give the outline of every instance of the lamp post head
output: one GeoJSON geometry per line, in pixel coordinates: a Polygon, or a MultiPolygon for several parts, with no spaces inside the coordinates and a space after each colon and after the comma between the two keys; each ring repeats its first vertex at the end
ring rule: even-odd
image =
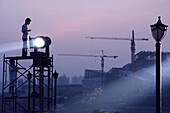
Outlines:
{"type": "Polygon", "coordinates": [[[57,79],[59,75],[56,71],[55,69],[55,72],[53,74],[54,79],[57,79]]]}
{"type": "Polygon", "coordinates": [[[30,80],[32,78],[32,74],[30,72],[27,74],[27,78],[30,80]]]}
{"type": "Polygon", "coordinates": [[[165,34],[165,33],[167,30],[168,25],[164,25],[161,21],[161,17],[159,15],[157,23],[153,25],[150,25],[151,29],[152,35],[153,36],[155,40],[159,42],[160,41],[164,38],[165,34]]]}

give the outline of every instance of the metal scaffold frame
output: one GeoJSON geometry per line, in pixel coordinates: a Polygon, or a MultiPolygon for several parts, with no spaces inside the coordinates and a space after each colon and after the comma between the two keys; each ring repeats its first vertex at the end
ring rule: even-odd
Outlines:
{"type": "Polygon", "coordinates": [[[25,113],[23,112],[29,113],[33,113],[37,112],[42,113],[53,110],[53,76],[52,78],[53,70],[53,56],[51,57],[39,55],[22,57],[23,56],[10,57],[6,57],[4,54],[3,61],[3,74],[2,93],[2,113],[9,113],[7,112],[14,113],[25,113]],[[14,81],[7,83],[9,77],[9,73],[8,68],[10,64],[8,60],[12,59],[15,61],[15,65],[24,69],[26,70],[17,70],[17,77],[14,81]],[[18,78],[19,79],[21,78],[23,79],[23,83],[19,85],[15,88],[15,93],[17,93],[17,96],[9,96],[8,91],[8,89],[13,82],[17,82],[18,78]],[[28,88],[29,89],[24,90],[28,93],[23,96],[22,94],[18,95],[18,89],[22,87],[28,88]],[[31,62],[31,66],[25,66],[24,61],[29,61],[30,64],[31,62]],[[29,73],[31,73],[32,77],[32,78],[29,79],[28,74],[29,73]],[[28,84],[27,87],[26,87],[26,83],[28,84]]]}

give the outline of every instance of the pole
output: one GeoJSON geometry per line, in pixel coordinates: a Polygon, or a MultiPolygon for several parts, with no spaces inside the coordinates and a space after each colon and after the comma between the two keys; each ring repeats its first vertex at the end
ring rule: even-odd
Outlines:
{"type": "Polygon", "coordinates": [[[42,102],[42,113],[45,111],[43,111],[44,109],[44,68],[43,66],[41,70],[42,70],[41,74],[42,73],[41,75],[42,77],[41,81],[42,79],[41,83],[42,82],[41,86],[42,90],[41,89],[42,93],[42,100],[41,98],[42,102]]]}
{"type": "Polygon", "coordinates": [[[104,53],[102,49],[102,51],[101,64],[101,88],[103,88],[103,82],[104,70],[104,53]]]}
{"type": "MultiPolygon", "coordinates": [[[[51,83],[51,89],[50,87],[51,93],[50,101],[51,103],[51,111],[53,108],[53,77],[51,75],[50,81],[51,81],[50,85],[51,83]]],[[[51,64],[51,68],[50,72],[53,72],[53,56],[52,54],[51,64]]]]}
{"type": "Polygon", "coordinates": [[[158,42],[157,40],[156,47],[156,113],[161,113],[161,106],[162,108],[161,103],[161,71],[160,73],[161,67],[161,60],[160,45],[161,45],[159,40],[158,42]]]}
{"type": "Polygon", "coordinates": [[[29,83],[28,86],[28,110],[30,113],[30,79],[27,80],[29,80],[28,83],[29,83]]]}
{"type": "MultiPolygon", "coordinates": [[[[43,107],[42,102],[43,104],[42,99],[42,66],[40,66],[39,70],[40,68],[39,81],[39,92],[40,96],[39,101],[40,105],[39,103],[39,112],[42,113],[43,113],[43,107]]],[[[41,62],[41,60],[39,61],[41,62]]],[[[40,64],[41,64],[42,63],[40,63],[40,64]]]]}
{"type": "Polygon", "coordinates": [[[53,98],[54,100],[53,95],[53,84],[54,86],[53,81],[53,77],[51,77],[51,111],[53,108],[53,98]]]}
{"type": "Polygon", "coordinates": [[[58,79],[54,79],[55,80],[55,84],[54,88],[55,86],[54,91],[54,109],[56,109],[56,85],[57,87],[56,80],[58,79]]]}
{"type": "Polygon", "coordinates": [[[50,67],[48,67],[48,112],[50,109],[50,67]]]}
{"type": "Polygon", "coordinates": [[[133,73],[135,69],[134,70],[135,67],[134,65],[135,61],[134,63],[135,59],[135,45],[134,34],[134,30],[132,30],[132,34],[131,45],[131,69],[133,73]]]}
{"type": "Polygon", "coordinates": [[[4,78],[5,74],[5,71],[6,73],[5,68],[5,53],[3,56],[3,76],[2,89],[2,106],[1,110],[3,110],[0,112],[4,113],[3,109],[4,111],[4,105],[3,107],[4,103],[4,89],[5,83],[4,85],[5,81],[5,76],[4,78]]]}
{"type": "Polygon", "coordinates": [[[36,86],[35,81],[35,65],[34,63],[33,72],[33,113],[35,113],[35,84],[36,86]]]}
{"type": "Polygon", "coordinates": [[[104,58],[102,56],[101,61],[101,88],[103,88],[103,82],[104,70],[104,58]]]}

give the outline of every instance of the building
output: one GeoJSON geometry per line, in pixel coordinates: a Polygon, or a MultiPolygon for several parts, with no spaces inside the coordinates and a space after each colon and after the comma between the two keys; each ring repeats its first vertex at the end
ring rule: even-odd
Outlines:
{"type": "MultiPolygon", "coordinates": [[[[93,70],[85,69],[85,75],[83,80],[82,81],[82,86],[83,92],[84,94],[88,93],[92,93],[97,89],[101,88],[101,70],[93,70]]],[[[106,74],[106,73],[105,71],[104,74],[104,78],[106,74]]]]}
{"type": "Polygon", "coordinates": [[[70,84],[70,78],[68,77],[64,74],[63,76],[59,76],[57,80],[59,86],[60,85],[66,85],[70,84]]]}
{"type": "Polygon", "coordinates": [[[106,84],[115,80],[117,79],[115,78],[124,78],[129,76],[133,73],[131,71],[123,68],[114,68],[113,66],[113,68],[109,70],[106,74],[106,76],[104,82],[106,84]]]}
{"type": "MultiPolygon", "coordinates": [[[[156,59],[156,53],[152,51],[142,51],[138,53],[135,55],[135,59],[134,66],[135,64],[134,69],[134,71],[137,71],[141,69],[141,68],[145,68],[149,67],[153,65],[155,65],[156,59]]],[[[170,52],[162,52],[162,56],[161,54],[162,60],[163,62],[166,61],[170,60],[170,52]]],[[[131,70],[131,64],[125,64],[127,65],[123,66],[124,69],[131,70]]]]}
{"type": "MultiPolygon", "coordinates": [[[[130,92],[127,94],[134,95],[155,95],[155,73],[155,63],[156,57],[155,52],[149,51],[141,51],[135,55],[135,68],[133,72],[131,70],[131,64],[128,64],[124,66],[121,68],[113,68],[108,72],[107,73],[105,79],[105,85],[116,82],[117,81],[125,81],[122,83],[126,83],[127,81],[127,86],[130,86],[128,91],[130,92]]],[[[170,52],[162,52],[162,80],[163,94],[168,95],[166,94],[170,95],[170,68],[170,52]],[[166,89],[165,87],[166,85],[166,89]]],[[[125,90],[127,88],[126,86],[125,90]]]]}
{"type": "Polygon", "coordinates": [[[72,84],[82,84],[83,76],[75,76],[73,77],[72,78],[72,84]]]}

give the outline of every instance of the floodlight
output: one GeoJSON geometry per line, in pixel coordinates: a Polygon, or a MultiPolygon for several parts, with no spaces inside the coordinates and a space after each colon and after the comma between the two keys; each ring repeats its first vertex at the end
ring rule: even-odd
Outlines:
{"type": "Polygon", "coordinates": [[[40,48],[44,46],[45,45],[45,41],[41,38],[39,37],[35,39],[33,43],[34,43],[35,47],[40,48]]]}
{"type": "Polygon", "coordinates": [[[43,48],[48,47],[51,43],[51,39],[48,37],[42,36],[38,36],[34,38],[31,38],[30,41],[30,48],[43,48]]]}

